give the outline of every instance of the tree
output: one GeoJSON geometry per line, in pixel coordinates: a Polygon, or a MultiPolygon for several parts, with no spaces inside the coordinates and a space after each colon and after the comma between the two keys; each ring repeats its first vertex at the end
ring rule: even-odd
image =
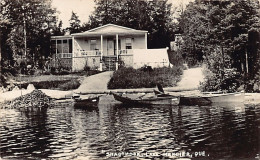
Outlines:
{"type": "Polygon", "coordinates": [[[165,47],[169,46],[170,40],[174,39],[173,38],[173,25],[171,15],[172,15],[171,8],[171,4],[167,2],[167,0],[138,1],[132,0],[123,0],[125,1],[117,0],[96,0],[96,7],[94,13],[90,17],[89,23],[92,28],[111,23],[128,27],[136,29],[146,30],[149,32],[148,41],[148,48],[158,48],[165,47]]]}
{"type": "Polygon", "coordinates": [[[19,0],[15,1],[9,0],[1,0],[1,14],[8,19],[10,23],[4,23],[5,30],[2,37],[3,50],[2,51],[4,56],[2,58],[6,60],[7,64],[4,63],[3,67],[8,64],[13,66],[19,57],[23,56],[23,59],[26,59],[30,63],[34,65],[38,63],[42,62],[42,58],[49,56],[49,46],[51,30],[53,29],[56,24],[55,9],[51,8],[51,1],[47,0],[33,0],[35,1],[27,0],[19,0]]]}
{"type": "Polygon", "coordinates": [[[182,48],[182,53],[187,53],[189,58],[195,62],[204,60],[215,78],[221,78],[223,83],[228,76],[230,70],[237,71],[241,75],[239,79],[240,81],[246,78],[252,79],[257,71],[258,65],[256,59],[259,54],[259,50],[251,48],[259,47],[257,38],[252,36],[252,34],[258,35],[260,29],[255,27],[259,22],[259,2],[255,0],[247,1],[235,1],[231,0],[229,1],[205,1],[201,2],[197,1],[189,4],[184,12],[181,16],[179,26],[183,33],[184,44],[182,48]],[[248,62],[250,62],[250,66],[248,62]]]}
{"type": "Polygon", "coordinates": [[[63,22],[61,21],[60,20],[58,26],[55,27],[52,32],[52,35],[59,36],[61,36],[65,34],[64,28],[63,30],[62,27],[63,22]]]}
{"type": "Polygon", "coordinates": [[[81,27],[80,24],[81,21],[80,21],[78,16],[72,11],[71,19],[69,20],[70,24],[70,25],[71,26],[66,29],[69,30],[72,35],[72,33],[76,33],[80,32],[81,27]]]}

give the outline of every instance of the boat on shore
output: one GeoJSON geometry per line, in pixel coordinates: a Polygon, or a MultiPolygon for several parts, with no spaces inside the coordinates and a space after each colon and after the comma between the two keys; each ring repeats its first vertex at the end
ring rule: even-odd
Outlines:
{"type": "Polygon", "coordinates": [[[93,108],[98,108],[99,98],[99,96],[92,97],[80,95],[81,96],[73,96],[74,102],[74,107],[79,108],[86,108],[84,109],[93,108]]]}
{"type": "Polygon", "coordinates": [[[131,98],[126,95],[114,93],[112,92],[110,93],[114,96],[115,100],[122,102],[123,104],[132,105],[134,104],[139,105],[178,105],[179,103],[179,97],[169,95],[165,96],[159,96],[155,95],[150,97],[145,97],[145,95],[135,98],[131,98]]]}
{"type": "Polygon", "coordinates": [[[203,93],[205,94],[198,95],[184,96],[180,96],[180,101],[179,105],[210,105],[213,103],[224,103],[222,102],[229,103],[243,103],[244,101],[244,97],[245,97],[244,93],[203,93]]]}

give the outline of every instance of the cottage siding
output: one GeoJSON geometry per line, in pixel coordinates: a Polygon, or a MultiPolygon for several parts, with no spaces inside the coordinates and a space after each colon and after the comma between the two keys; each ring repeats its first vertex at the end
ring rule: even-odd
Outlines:
{"type": "Polygon", "coordinates": [[[132,48],[135,49],[146,49],[145,42],[145,36],[144,35],[142,36],[134,37],[132,41],[132,48]]]}
{"type": "Polygon", "coordinates": [[[90,43],[88,39],[85,41],[85,38],[75,38],[75,39],[77,42],[79,46],[79,48],[77,49],[82,50],[90,50],[90,43]]]}

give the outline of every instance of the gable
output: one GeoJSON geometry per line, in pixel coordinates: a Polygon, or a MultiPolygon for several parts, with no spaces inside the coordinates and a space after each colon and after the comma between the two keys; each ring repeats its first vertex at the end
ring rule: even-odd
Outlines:
{"type": "Polygon", "coordinates": [[[141,31],[143,30],[138,30],[130,28],[117,25],[112,24],[108,24],[103,26],[102,26],[86,31],[89,32],[124,32],[135,31],[139,32],[139,31],[143,32],[141,31]]]}

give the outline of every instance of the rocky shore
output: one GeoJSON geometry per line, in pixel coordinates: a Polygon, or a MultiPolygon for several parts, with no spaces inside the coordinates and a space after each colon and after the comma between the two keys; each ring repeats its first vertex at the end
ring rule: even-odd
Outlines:
{"type": "Polygon", "coordinates": [[[18,109],[42,109],[47,108],[54,105],[54,103],[52,99],[41,91],[36,89],[29,93],[16,98],[10,101],[7,101],[1,104],[0,107],[1,108],[18,109]]]}

